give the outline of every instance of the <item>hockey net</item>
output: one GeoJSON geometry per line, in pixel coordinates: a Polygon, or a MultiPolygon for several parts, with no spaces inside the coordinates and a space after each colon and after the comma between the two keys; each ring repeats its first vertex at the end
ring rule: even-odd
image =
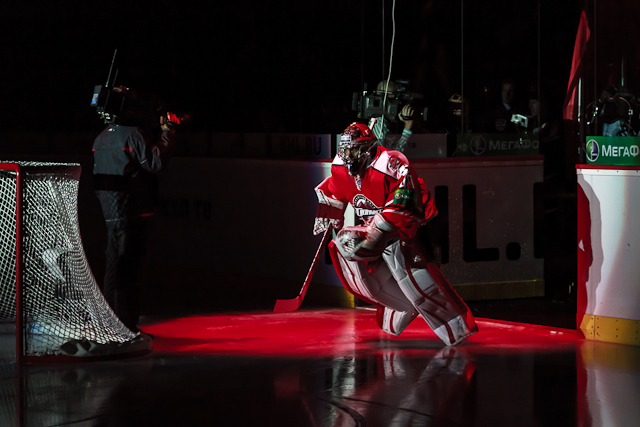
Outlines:
{"type": "Polygon", "coordinates": [[[23,356],[100,356],[147,351],[151,349],[150,339],[143,335],[133,333],[117,318],[102,295],[88,264],[80,236],[77,208],[77,200],[81,168],[79,164],[20,162],[0,162],[0,227],[3,237],[0,241],[0,321],[4,324],[16,322],[17,358],[23,356]],[[22,307],[20,315],[16,316],[16,282],[21,290],[18,301],[22,307]],[[21,236],[19,253],[21,261],[16,268],[16,236],[21,236]],[[21,203],[16,202],[18,179],[22,180],[21,203]]]}

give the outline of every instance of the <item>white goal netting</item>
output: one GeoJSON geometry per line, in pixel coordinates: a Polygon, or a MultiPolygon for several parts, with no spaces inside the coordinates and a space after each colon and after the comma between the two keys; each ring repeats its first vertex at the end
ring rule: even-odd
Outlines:
{"type": "MultiPolygon", "coordinates": [[[[24,343],[24,355],[31,356],[53,355],[82,356],[99,356],[148,350],[152,345],[147,337],[131,332],[115,315],[102,295],[87,262],[80,235],[77,208],[77,200],[81,167],[77,164],[21,162],[10,162],[19,166],[23,177],[22,218],[22,291],[24,343]]],[[[16,172],[0,166],[0,227],[2,235],[0,242],[0,322],[5,323],[16,321],[16,172]]]]}

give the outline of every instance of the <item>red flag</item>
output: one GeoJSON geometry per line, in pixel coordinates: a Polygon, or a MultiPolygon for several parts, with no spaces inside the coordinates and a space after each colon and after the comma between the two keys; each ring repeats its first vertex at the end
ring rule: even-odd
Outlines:
{"type": "Polygon", "coordinates": [[[563,113],[563,118],[567,120],[575,120],[578,116],[577,106],[578,92],[578,83],[582,73],[581,61],[585,51],[590,36],[590,32],[585,11],[583,11],[581,15],[576,37],[574,48],[570,75],[563,113]]]}

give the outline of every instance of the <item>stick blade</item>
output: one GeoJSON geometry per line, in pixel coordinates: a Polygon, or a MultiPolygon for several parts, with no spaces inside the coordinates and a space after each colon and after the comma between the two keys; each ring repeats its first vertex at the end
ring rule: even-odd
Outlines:
{"type": "Polygon", "coordinates": [[[296,311],[300,306],[309,286],[312,277],[318,262],[320,255],[325,244],[329,239],[332,234],[333,227],[328,227],[325,231],[321,242],[318,248],[299,294],[296,298],[281,300],[277,300],[273,312],[276,313],[281,313],[296,311]]]}
{"type": "Polygon", "coordinates": [[[282,313],[291,312],[296,310],[300,307],[301,303],[300,298],[296,297],[297,298],[290,299],[276,300],[276,302],[273,311],[275,313],[282,313]]]}

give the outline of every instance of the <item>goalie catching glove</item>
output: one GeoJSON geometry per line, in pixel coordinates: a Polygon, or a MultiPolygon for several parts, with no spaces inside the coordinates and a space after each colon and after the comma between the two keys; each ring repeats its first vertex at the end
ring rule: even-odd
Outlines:
{"type": "Polygon", "coordinates": [[[376,214],[369,222],[367,226],[359,226],[347,227],[341,230],[337,235],[335,240],[337,248],[346,259],[352,261],[371,261],[379,258],[387,245],[391,240],[398,237],[398,233],[392,225],[383,218],[381,214],[376,214]]]}

